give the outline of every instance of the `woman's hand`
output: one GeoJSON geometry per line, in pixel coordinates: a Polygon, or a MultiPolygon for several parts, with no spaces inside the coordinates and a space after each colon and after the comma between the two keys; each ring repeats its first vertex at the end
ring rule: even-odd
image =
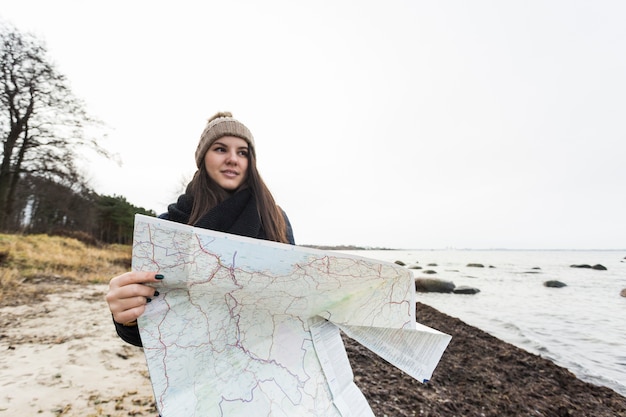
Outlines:
{"type": "Polygon", "coordinates": [[[144,284],[158,282],[163,279],[163,275],[152,272],[128,272],[110,279],[109,290],[105,298],[108,304],[114,320],[119,323],[127,323],[135,321],[144,311],[146,304],[159,293],[153,288],[144,284]]]}

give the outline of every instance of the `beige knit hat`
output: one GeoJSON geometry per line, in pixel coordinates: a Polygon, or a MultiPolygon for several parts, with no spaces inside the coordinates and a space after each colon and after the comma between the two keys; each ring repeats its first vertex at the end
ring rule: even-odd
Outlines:
{"type": "Polygon", "coordinates": [[[218,139],[225,136],[234,136],[246,140],[250,148],[250,151],[254,153],[254,148],[255,144],[252,134],[248,128],[240,122],[234,118],[230,112],[219,112],[208,120],[208,123],[201,136],[195,155],[196,162],[198,169],[203,163],[204,157],[210,146],[218,139]]]}

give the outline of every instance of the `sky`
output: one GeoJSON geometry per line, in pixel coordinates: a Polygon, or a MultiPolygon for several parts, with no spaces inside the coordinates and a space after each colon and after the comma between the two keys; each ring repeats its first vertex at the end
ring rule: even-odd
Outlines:
{"type": "Polygon", "coordinates": [[[83,164],[96,193],[125,196],[130,203],[161,213],[175,200],[195,171],[194,152],[207,119],[218,111],[229,111],[251,129],[255,138],[259,172],[292,223],[297,244],[349,245],[410,249],[626,249],[626,24],[626,2],[561,0],[500,1],[336,0],[309,1],[137,1],[0,0],[0,18],[23,32],[32,33],[45,43],[50,57],[90,113],[107,124],[107,135],[99,143],[119,156],[122,165],[85,153],[83,164]]]}

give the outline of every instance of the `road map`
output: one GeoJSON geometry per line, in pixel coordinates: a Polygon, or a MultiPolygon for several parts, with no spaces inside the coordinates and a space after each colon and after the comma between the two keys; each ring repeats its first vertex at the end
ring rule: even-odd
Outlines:
{"type": "Polygon", "coordinates": [[[409,270],[397,265],[349,255],[254,239],[197,228],[147,216],[136,215],[131,269],[142,271],[157,271],[166,277],[154,286],[160,293],[147,307],[138,324],[157,405],[162,417],[217,416],[330,416],[353,417],[374,416],[364,396],[356,385],[341,336],[341,331],[416,379],[424,382],[429,379],[450,340],[450,336],[416,323],[414,278],[409,270]]]}

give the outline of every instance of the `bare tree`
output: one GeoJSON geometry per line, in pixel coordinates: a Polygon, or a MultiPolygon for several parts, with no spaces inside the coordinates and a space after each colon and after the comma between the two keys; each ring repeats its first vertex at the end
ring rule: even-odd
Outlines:
{"type": "Polygon", "coordinates": [[[59,73],[49,59],[44,44],[32,35],[22,33],[0,21],[0,133],[3,144],[0,169],[0,230],[6,230],[7,220],[13,215],[15,194],[21,179],[26,175],[38,177],[73,188],[85,189],[85,180],[76,163],[80,149],[87,147],[106,157],[110,156],[107,151],[98,144],[95,138],[88,138],[89,127],[97,128],[101,123],[87,114],[83,101],[74,96],[65,77],[59,73]]]}

